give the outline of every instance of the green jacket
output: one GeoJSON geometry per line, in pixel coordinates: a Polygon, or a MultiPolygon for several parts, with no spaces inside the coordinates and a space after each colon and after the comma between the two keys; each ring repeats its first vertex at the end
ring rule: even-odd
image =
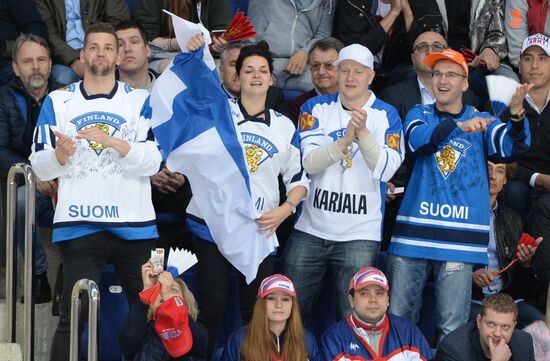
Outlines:
{"type": "MultiPolygon", "coordinates": [[[[66,42],[66,17],[65,0],[33,0],[37,9],[47,26],[49,35],[49,41],[52,48],[52,57],[55,63],[64,64],[68,66],[76,59],[79,58],[79,52],[71,47],[66,42]]],[[[91,24],[98,22],[106,22],[114,25],[120,21],[130,19],[130,14],[125,0],[81,0],[80,10],[84,31],[86,32],[91,24]]]]}
{"type": "MultiPolygon", "coordinates": [[[[161,11],[166,8],[167,0],[137,0],[134,13],[134,19],[143,25],[147,32],[149,42],[158,37],[167,37],[167,31],[164,26],[167,15],[161,11]]],[[[216,30],[225,30],[229,24],[231,16],[227,0],[201,0],[201,12],[200,21],[209,31],[216,30]]],[[[193,1],[191,19],[186,19],[197,24],[199,20],[197,9],[196,1],[193,1]]]]}

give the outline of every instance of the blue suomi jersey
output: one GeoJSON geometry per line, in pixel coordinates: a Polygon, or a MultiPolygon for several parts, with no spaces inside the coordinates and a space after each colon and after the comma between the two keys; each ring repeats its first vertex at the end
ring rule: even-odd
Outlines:
{"type": "Polygon", "coordinates": [[[487,160],[497,163],[510,162],[518,155],[528,150],[530,146],[530,135],[527,118],[520,124],[504,123],[498,118],[489,125],[487,131],[471,133],[463,131],[455,124],[476,117],[491,117],[489,113],[480,113],[474,107],[465,105],[461,113],[457,115],[438,112],[434,104],[425,106],[417,105],[408,113],[404,128],[405,144],[408,156],[415,157],[412,172],[397,219],[389,250],[393,255],[436,260],[486,264],[489,235],[489,187],[487,169],[487,160]]]}

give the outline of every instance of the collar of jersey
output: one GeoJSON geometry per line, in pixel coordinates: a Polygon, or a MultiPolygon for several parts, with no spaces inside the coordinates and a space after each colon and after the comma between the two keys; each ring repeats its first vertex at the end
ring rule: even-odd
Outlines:
{"type": "MultiPolygon", "coordinates": [[[[269,128],[270,124],[270,110],[266,109],[264,113],[265,119],[258,117],[253,117],[249,119],[247,121],[263,123],[267,125],[269,128]]],[[[246,119],[250,117],[250,116],[247,112],[242,104],[240,97],[238,100],[238,104],[241,112],[245,120],[246,119]]]]}
{"type": "Polygon", "coordinates": [[[356,316],[355,312],[352,312],[351,317],[351,321],[354,327],[356,328],[360,328],[368,332],[380,332],[386,327],[389,325],[389,321],[387,316],[388,315],[384,314],[383,319],[378,322],[374,324],[367,323],[356,316]]]}
{"type": "Polygon", "coordinates": [[[82,94],[85,99],[88,100],[96,99],[101,98],[112,99],[115,94],[116,94],[118,87],[118,81],[115,81],[115,84],[113,88],[109,94],[100,94],[88,95],[84,88],[83,81],[81,81],[79,86],[82,94]]]}
{"type": "Polygon", "coordinates": [[[457,119],[462,117],[466,109],[466,107],[464,104],[460,112],[455,114],[446,112],[439,111],[437,108],[436,104],[435,102],[433,106],[434,108],[434,112],[441,118],[449,118],[457,119]]]}

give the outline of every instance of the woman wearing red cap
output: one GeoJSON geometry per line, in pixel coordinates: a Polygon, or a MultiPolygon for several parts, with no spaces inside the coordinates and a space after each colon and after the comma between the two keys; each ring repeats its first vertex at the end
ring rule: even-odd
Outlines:
{"type": "Polygon", "coordinates": [[[303,329],[299,308],[296,298],[296,293],[292,281],[284,275],[275,274],[266,278],[262,281],[258,291],[258,297],[254,307],[252,318],[249,324],[230,336],[222,357],[222,361],[263,361],[267,360],[276,361],[290,360],[295,361],[320,361],[319,351],[313,335],[303,329]]]}

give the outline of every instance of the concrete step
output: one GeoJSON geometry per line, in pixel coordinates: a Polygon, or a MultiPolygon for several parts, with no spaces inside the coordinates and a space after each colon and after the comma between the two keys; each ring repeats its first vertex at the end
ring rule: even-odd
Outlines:
{"type": "MultiPolygon", "coordinates": [[[[50,358],[51,342],[59,317],[51,315],[52,302],[35,305],[34,349],[34,361],[48,361],[50,358]]],[[[43,242],[49,263],[48,276],[51,287],[53,288],[55,284],[55,279],[60,261],[60,255],[57,246],[52,245],[51,241],[51,230],[47,229],[40,229],[43,240],[48,240],[43,242]]],[[[23,269],[23,257],[18,252],[18,275],[17,279],[16,332],[16,339],[22,346],[23,334],[23,304],[19,302],[23,291],[22,282],[24,270],[23,269]]],[[[0,340],[3,340],[5,314],[6,310],[5,303],[5,267],[0,267],[0,340]]],[[[3,351],[0,355],[0,360],[4,360],[4,355],[3,351]]]]}
{"type": "Polygon", "coordinates": [[[8,343],[0,343],[0,355],[2,355],[2,359],[6,361],[22,361],[22,357],[21,350],[18,344],[8,343]]]}
{"type": "MultiPolygon", "coordinates": [[[[51,341],[59,318],[51,315],[51,303],[46,303],[44,304],[35,305],[35,316],[34,339],[34,361],[49,361],[51,345],[51,341]]],[[[16,310],[17,314],[16,319],[16,341],[22,345],[23,335],[23,304],[17,302],[16,310]]],[[[0,320],[5,320],[5,299],[0,299],[0,320]]],[[[0,339],[3,339],[5,330],[3,323],[0,327],[0,339]]],[[[2,357],[0,357],[2,360],[4,354],[2,352],[2,357]]]]}

